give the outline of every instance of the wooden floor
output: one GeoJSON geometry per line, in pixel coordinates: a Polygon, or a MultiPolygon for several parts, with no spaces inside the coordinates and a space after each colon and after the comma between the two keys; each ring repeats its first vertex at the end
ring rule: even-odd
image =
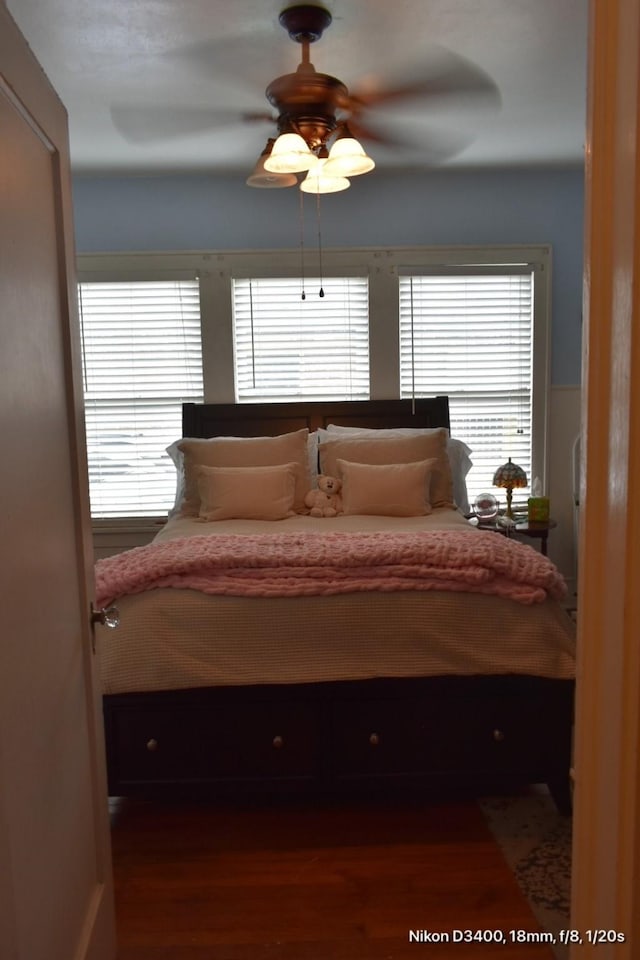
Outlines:
{"type": "Polygon", "coordinates": [[[391,960],[426,957],[430,960],[500,957],[504,960],[554,960],[548,944],[534,942],[499,945],[409,942],[410,929],[451,935],[454,930],[489,931],[540,931],[475,803],[320,807],[286,806],[259,808],[116,800],[112,807],[112,839],[120,960],[391,960]]]}

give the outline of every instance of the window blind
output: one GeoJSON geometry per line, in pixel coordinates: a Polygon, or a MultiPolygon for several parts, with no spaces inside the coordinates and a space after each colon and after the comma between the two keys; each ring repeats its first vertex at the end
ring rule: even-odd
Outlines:
{"type": "Polygon", "coordinates": [[[302,284],[300,278],[233,279],[233,302],[234,350],[236,392],[237,400],[260,402],[306,399],[367,399],[369,395],[368,282],[367,277],[332,277],[321,280],[311,277],[305,280],[306,298],[301,300],[302,284]],[[317,296],[321,285],[326,296],[317,296]]]}
{"type": "MultiPolygon", "coordinates": [[[[471,446],[473,466],[467,478],[470,503],[484,490],[498,494],[491,484],[495,470],[510,457],[524,469],[531,484],[532,442],[533,340],[533,271],[525,266],[509,267],[452,268],[424,276],[400,276],[401,393],[403,397],[446,394],[450,397],[451,433],[471,446]]],[[[529,495],[527,490],[518,490],[514,497],[529,495]]]]}
{"type": "Polygon", "coordinates": [[[202,402],[203,394],[199,285],[196,279],[147,282],[84,282],[79,285],[88,462],[92,517],[101,518],[158,516],[166,513],[173,504],[176,484],[174,467],[164,449],[181,435],[181,406],[184,401],[202,402]]]}

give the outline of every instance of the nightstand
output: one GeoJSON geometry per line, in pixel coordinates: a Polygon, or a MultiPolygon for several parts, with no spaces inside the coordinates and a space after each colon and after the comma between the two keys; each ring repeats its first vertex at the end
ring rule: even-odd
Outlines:
{"type": "Polygon", "coordinates": [[[521,521],[517,521],[514,530],[516,534],[529,538],[535,538],[540,540],[540,550],[543,555],[547,557],[547,543],[550,530],[557,526],[557,522],[551,519],[543,523],[531,523],[526,519],[521,521]]]}
{"type": "Polygon", "coordinates": [[[540,550],[543,555],[547,557],[547,551],[549,531],[557,526],[557,522],[551,519],[545,523],[531,523],[526,519],[517,520],[514,526],[504,526],[495,520],[479,523],[476,518],[472,518],[470,522],[478,526],[479,529],[499,533],[508,537],[516,535],[540,540],[540,550]]]}

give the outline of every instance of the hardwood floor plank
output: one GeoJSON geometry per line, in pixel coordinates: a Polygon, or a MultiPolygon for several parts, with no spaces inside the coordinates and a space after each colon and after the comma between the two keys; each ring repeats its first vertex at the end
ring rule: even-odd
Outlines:
{"type": "MultiPolygon", "coordinates": [[[[135,801],[113,806],[112,837],[120,960],[366,960],[393,960],[427,953],[431,960],[501,957],[505,960],[522,960],[523,944],[439,943],[409,942],[409,930],[428,930],[452,935],[453,930],[524,930],[537,933],[539,927],[474,802],[450,804],[238,807],[201,804],[166,804],[135,801]]],[[[554,960],[547,944],[526,944],[526,957],[532,960],[554,960]]]]}

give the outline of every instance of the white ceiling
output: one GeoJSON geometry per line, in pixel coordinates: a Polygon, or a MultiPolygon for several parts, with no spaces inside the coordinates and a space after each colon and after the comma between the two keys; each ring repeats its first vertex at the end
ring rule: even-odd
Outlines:
{"type": "MultiPolygon", "coordinates": [[[[274,114],[263,94],[269,81],[296,68],[301,52],[277,21],[288,0],[65,0],[8,0],[8,6],[69,112],[72,162],[76,172],[250,172],[275,124],[241,119],[246,112],[274,114]],[[113,122],[127,110],[136,109],[139,143],[126,138],[113,122]],[[214,129],[175,133],[179,123],[214,124],[214,129]]],[[[408,144],[392,148],[365,143],[380,169],[400,170],[444,163],[457,166],[498,166],[582,163],[584,142],[588,0],[328,0],[324,5],[335,18],[320,40],[310,48],[316,70],[339,77],[351,91],[393,86],[462,56],[496,85],[498,95],[492,99],[452,94],[403,100],[370,116],[379,131],[401,136],[408,144]],[[440,150],[454,154],[442,161],[440,150]]]]}

